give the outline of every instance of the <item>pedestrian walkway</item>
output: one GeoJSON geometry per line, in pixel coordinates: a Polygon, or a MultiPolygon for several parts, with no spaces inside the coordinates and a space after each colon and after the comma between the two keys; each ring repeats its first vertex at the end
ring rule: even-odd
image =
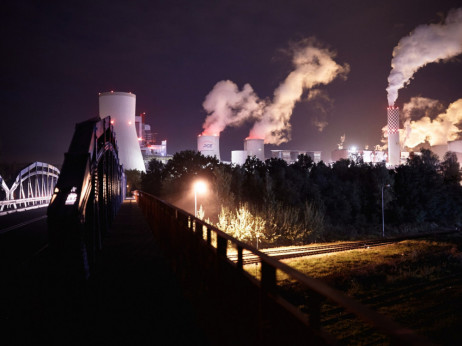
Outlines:
{"type": "Polygon", "coordinates": [[[13,308],[11,313],[1,323],[9,329],[6,334],[10,341],[1,345],[23,344],[70,345],[209,345],[205,334],[197,326],[195,313],[189,302],[183,297],[180,286],[157,245],[143,216],[135,201],[126,200],[122,205],[114,221],[112,229],[104,239],[103,249],[96,272],[84,286],[79,285],[73,286],[59,280],[60,273],[53,272],[46,253],[15,279],[16,288],[11,290],[13,308]]]}

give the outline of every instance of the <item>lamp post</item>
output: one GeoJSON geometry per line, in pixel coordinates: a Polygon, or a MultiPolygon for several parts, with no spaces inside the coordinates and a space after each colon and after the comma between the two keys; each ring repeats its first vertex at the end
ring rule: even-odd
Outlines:
{"type": "Polygon", "coordinates": [[[385,187],[390,187],[390,185],[389,184],[385,185],[383,183],[381,189],[382,205],[382,235],[383,239],[385,237],[384,232],[384,201],[383,192],[385,187]]]}
{"type": "Polygon", "coordinates": [[[207,189],[207,186],[205,182],[201,181],[196,181],[194,184],[194,207],[195,217],[197,217],[197,195],[198,193],[201,194],[205,193],[207,189]]]}

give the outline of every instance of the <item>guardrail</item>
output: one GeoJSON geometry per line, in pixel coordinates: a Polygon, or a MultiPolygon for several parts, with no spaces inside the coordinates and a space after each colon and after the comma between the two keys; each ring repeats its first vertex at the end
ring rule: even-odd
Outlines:
{"type": "Polygon", "coordinates": [[[50,195],[45,197],[37,197],[21,199],[13,200],[0,201],[0,216],[6,214],[23,210],[26,210],[41,207],[47,207],[50,201],[51,197],[50,195]],[[5,206],[7,209],[6,211],[2,211],[5,206]],[[12,207],[15,209],[7,210],[12,207]],[[24,205],[22,209],[21,205],[24,205]],[[19,210],[18,208],[19,205],[19,210]]]}
{"type": "MultiPolygon", "coordinates": [[[[322,307],[328,303],[344,309],[387,337],[390,344],[407,345],[428,345],[429,342],[412,331],[379,314],[320,281],[309,277],[281,262],[234,238],[188,213],[153,196],[139,191],[136,198],[154,234],[163,246],[180,278],[199,294],[205,295],[210,304],[215,305],[215,310],[223,312],[217,320],[224,320],[230,334],[234,339],[244,343],[297,345],[302,344],[337,344],[336,339],[321,327],[322,307]],[[277,273],[283,273],[304,290],[305,301],[294,304],[287,300],[277,282],[277,273]],[[249,251],[260,259],[260,271],[255,278],[245,270],[243,262],[243,250],[249,251]],[[228,249],[233,249],[237,254],[237,263],[228,258],[228,249]]],[[[220,322],[214,321],[214,328],[219,328],[220,322]]],[[[224,334],[217,333],[218,337],[224,334]]]]}

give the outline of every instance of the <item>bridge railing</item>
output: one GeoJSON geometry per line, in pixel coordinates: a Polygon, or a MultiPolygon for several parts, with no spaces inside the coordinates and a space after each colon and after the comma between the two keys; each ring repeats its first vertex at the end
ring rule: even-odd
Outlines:
{"type": "Polygon", "coordinates": [[[338,307],[345,310],[381,334],[390,344],[425,345],[430,343],[410,330],[402,327],[388,318],[370,309],[321,281],[307,276],[281,262],[234,238],[188,213],[149,194],[138,191],[135,196],[153,232],[169,256],[175,270],[190,290],[195,291],[195,296],[207,296],[200,304],[203,308],[210,304],[214,305],[211,311],[223,311],[211,329],[220,328],[218,320],[223,321],[228,330],[222,334],[217,332],[217,336],[229,334],[240,343],[275,344],[297,345],[302,344],[337,344],[336,338],[322,328],[322,314],[326,305],[338,307]],[[303,290],[304,301],[292,302],[278,284],[277,277],[281,272],[294,284],[303,290]],[[251,276],[244,266],[243,257],[244,250],[260,257],[260,272],[251,276]],[[231,260],[228,256],[229,251],[237,252],[237,262],[231,260]]]}
{"type": "Polygon", "coordinates": [[[50,249],[57,258],[57,262],[62,263],[63,270],[70,275],[74,275],[77,279],[89,277],[96,264],[98,255],[102,248],[102,238],[108,230],[123,200],[125,183],[125,177],[123,168],[119,161],[116,137],[110,117],[102,118],[97,117],[77,124],[69,149],[65,156],[61,173],[56,185],[47,213],[48,217],[48,232],[50,249]]]}

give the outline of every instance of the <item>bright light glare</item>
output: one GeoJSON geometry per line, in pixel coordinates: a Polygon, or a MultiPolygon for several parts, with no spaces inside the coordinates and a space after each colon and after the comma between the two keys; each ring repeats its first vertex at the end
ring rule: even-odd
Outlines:
{"type": "Polygon", "coordinates": [[[194,189],[196,193],[202,194],[206,192],[207,190],[207,186],[205,182],[201,181],[196,181],[194,184],[194,189]]]}

